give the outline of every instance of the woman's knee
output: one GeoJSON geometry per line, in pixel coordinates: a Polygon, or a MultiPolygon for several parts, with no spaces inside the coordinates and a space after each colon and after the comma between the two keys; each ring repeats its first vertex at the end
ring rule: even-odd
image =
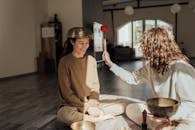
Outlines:
{"type": "Polygon", "coordinates": [[[132,104],[127,105],[126,109],[126,113],[127,117],[136,123],[140,125],[141,125],[142,121],[142,112],[146,109],[147,111],[147,108],[144,104],[140,103],[130,103],[132,104]]]}
{"type": "Polygon", "coordinates": [[[72,124],[74,122],[79,121],[83,119],[83,114],[77,111],[77,109],[73,107],[69,107],[65,106],[66,107],[62,107],[58,110],[57,115],[57,119],[62,122],[68,125],[72,124]]]}

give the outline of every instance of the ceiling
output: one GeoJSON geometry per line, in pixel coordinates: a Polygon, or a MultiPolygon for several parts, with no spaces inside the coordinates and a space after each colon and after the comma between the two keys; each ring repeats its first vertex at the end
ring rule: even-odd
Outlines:
{"type": "Polygon", "coordinates": [[[119,8],[123,8],[129,5],[130,5],[137,8],[140,7],[140,8],[142,7],[153,6],[168,5],[178,3],[186,3],[184,4],[188,3],[189,0],[102,0],[103,9],[110,9],[119,8]]]}

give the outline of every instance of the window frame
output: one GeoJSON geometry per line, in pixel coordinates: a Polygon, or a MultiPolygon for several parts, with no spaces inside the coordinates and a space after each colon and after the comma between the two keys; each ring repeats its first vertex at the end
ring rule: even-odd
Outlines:
{"type": "MultiPolygon", "coordinates": [[[[142,23],[142,30],[141,34],[142,33],[146,30],[146,21],[150,21],[148,20],[154,21],[154,27],[158,27],[157,26],[161,27],[165,27],[171,29],[172,33],[173,31],[173,25],[167,22],[160,19],[141,19],[143,20],[138,20],[130,21],[127,23],[121,26],[117,29],[117,46],[128,46],[132,48],[137,49],[135,51],[139,51],[138,57],[142,57],[142,54],[139,53],[141,53],[139,49],[137,48],[139,47],[135,48],[136,43],[137,44],[139,44],[139,43],[141,36],[140,37],[137,41],[134,41],[134,34],[135,36],[134,29],[134,25],[135,27],[134,23],[138,21],[141,21],[142,23]],[[132,36],[128,39],[130,40],[126,42],[130,44],[129,45],[127,44],[119,44],[123,42],[119,41],[119,36],[122,34],[119,34],[120,29],[121,29],[126,26],[128,26],[126,25],[130,24],[129,27],[131,24],[131,32],[130,30],[129,35],[130,35],[132,36]],[[161,23],[161,25],[158,24],[161,23]]],[[[138,52],[134,52],[136,53],[138,52]]],[[[136,57],[136,54],[135,55],[136,57]]]]}

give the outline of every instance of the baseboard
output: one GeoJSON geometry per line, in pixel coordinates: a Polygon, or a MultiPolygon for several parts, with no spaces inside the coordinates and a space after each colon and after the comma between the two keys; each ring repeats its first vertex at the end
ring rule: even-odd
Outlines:
{"type": "Polygon", "coordinates": [[[33,75],[38,74],[38,72],[30,72],[32,73],[28,73],[16,75],[7,77],[4,77],[0,78],[0,81],[11,79],[22,77],[33,75]]]}

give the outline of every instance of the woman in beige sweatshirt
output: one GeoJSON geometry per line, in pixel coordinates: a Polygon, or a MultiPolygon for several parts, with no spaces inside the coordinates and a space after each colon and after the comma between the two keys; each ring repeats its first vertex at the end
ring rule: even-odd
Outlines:
{"type": "Polygon", "coordinates": [[[116,115],[123,113],[125,107],[124,103],[118,102],[107,104],[99,102],[99,92],[100,86],[98,78],[97,67],[96,59],[89,55],[86,55],[86,52],[89,46],[90,37],[90,33],[85,28],[81,27],[73,27],[68,32],[68,38],[66,42],[67,49],[65,53],[67,54],[61,58],[58,69],[58,74],[61,102],[61,106],[57,113],[57,116],[59,120],[69,125],[70,124],[76,121],[85,120],[95,122],[106,119],[111,118],[116,115]]]}

